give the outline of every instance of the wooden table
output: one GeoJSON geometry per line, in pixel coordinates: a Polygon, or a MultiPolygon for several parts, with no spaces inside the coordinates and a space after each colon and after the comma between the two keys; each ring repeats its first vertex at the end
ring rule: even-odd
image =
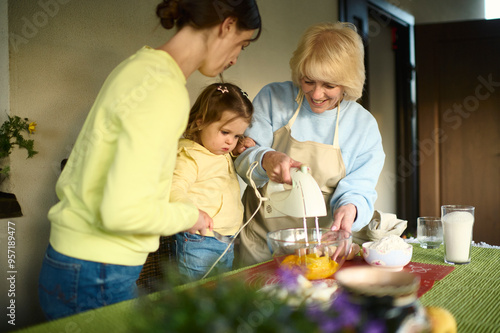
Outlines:
{"type": "MultiPolygon", "coordinates": [[[[458,332],[469,333],[485,333],[500,332],[500,249],[473,247],[472,252],[472,260],[470,264],[453,266],[445,264],[443,260],[443,246],[437,249],[421,249],[418,244],[413,244],[414,248],[412,262],[433,265],[443,265],[449,268],[444,276],[438,276],[436,280],[429,279],[426,283],[431,283],[429,290],[422,290],[422,295],[420,299],[423,305],[444,307],[454,315],[458,324],[458,332]]],[[[127,332],[127,325],[134,310],[135,300],[112,305],[73,316],[27,328],[18,332],[41,332],[54,333],[59,332],[106,333],[127,332]]],[[[269,262],[227,273],[225,278],[245,278],[250,283],[258,284],[271,283],[274,275],[272,269],[273,263],[269,262]]],[[[361,261],[353,264],[363,264],[361,261]]]]}

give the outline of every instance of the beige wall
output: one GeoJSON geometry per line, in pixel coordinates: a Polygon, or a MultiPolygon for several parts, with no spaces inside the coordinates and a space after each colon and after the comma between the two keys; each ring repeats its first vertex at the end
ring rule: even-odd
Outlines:
{"type": "Polygon", "coordinates": [[[9,50],[5,42],[8,40],[8,18],[6,14],[8,10],[7,5],[7,0],[0,0],[0,124],[7,118],[7,113],[9,109],[9,72],[8,68],[9,64],[9,50]]]}
{"type": "MultiPolygon", "coordinates": [[[[21,150],[12,155],[11,191],[15,193],[22,206],[24,217],[12,219],[16,224],[17,277],[16,284],[16,328],[32,324],[43,320],[38,306],[37,289],[37,279],[44,251],[48,243],[50,226],[46,217],[48,209],[57,201],[54,189],[59,172],[60,161],[67,157],[89,110],[105,78],[116,65],[143,45],[159,46],[169,38],[170,33],[158,27],[153,10],[158,0],[86,1],[62,0],[17,0],[8,2],[9,33],[18,39],[10,45],[10,113],[38,122],[37,133],[33,136],[39,154],[27,161],[21,150]],[[44,9],[40,4],[52,4],[44,9]]],[[[288,61],[296,45],[298,37],[307,26],[317,22],[338,20],[337,2],[328,0],[314,0],[315,6],[304,0],[268,0],[259,2],[264,28],[261,39],[242,52],[237,65],[224,74],[225,79],[239,84],[252,98],[265,83],[290,79],[288,61]]],[[[215,80],[196,74],[188,79],[188,87],[191,98],[195,98],[204,84],[215,80]]],[[[3,271],[0,275],[0,308],[6,309],[6,279],[3,271]]],[[[6,221],[0,221],[0,240],[4,245],[7,225],[6,221]]],[[[3,268],[6,256],[6,249],[3,244],[0,253],[3,268]]],[[[1,328],[13,328],[6,325],[5,316],[2,311],[1,328]]],[[[4,36],[0,41],[3,50],[7,43],[4,36]]],[[[5,18],[5,11],[0,7],[0,14],[5,18]]],[[[0,0],[1,5],[6,5],[6,0],[0,0]]],[[[4,74],[6,67],[0,67],[4,74]]],[[[0,102],[3,109],[7,106],[0,102]]]]}

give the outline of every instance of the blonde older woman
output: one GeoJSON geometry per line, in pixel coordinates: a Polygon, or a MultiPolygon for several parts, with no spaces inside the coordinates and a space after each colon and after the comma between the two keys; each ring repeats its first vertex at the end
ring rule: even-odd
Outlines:
{"type": "MultiPolygon", "coordinates": [[[[363,43],[354,26],[348,23],[324,24],[313,25],[304,33],[290,61],[292,81],[269,84],[260,91],[254,101],[254,121],[245,134],[252,139],[245,144],[246,148],[234,162],[238,173],[249,184],[246,173],[252,162],[258,161],[259,165],[251,176],[263,194],[268,180],[291,184],[290,168],[307,164],[323,192],[328,212],[327,216],[319,219],[320,227],[338,230],[357,231],[369,223],[373,214],[373,206],[377,196],[375,187],[383,165],[385,156],[377,123],[373,116],[356,101],[361,97],[365,78],[363,43]]],[[[271,259],[271,254],[266,243],[266,234],[270,231],[303,226],[303,220],[291,217],[264,219],[262,207],[253,220],[241,233],[241,243],[238,256],[240,265],[248,265],[271,259]]],[[[258,207],[258,200],[252,188],[248,187],[243,196],[246,221],[258,207]]]]}

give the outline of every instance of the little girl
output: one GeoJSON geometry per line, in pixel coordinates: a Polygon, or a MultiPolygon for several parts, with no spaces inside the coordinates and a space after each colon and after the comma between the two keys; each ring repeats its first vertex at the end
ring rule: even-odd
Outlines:
{"type": "MultiPolygon", "coordinates": [[[[228,83],[214,83],[205,88],[191,108],[187,128],[183,137],[179,142],[176,165],[174,173],[170,198],[170,202],[193,203],[199,209],[206,212],[213,220],[213,230],[230,240],[242,225],[243,211],[240,195],[240,187],[231,157],[231,153],[251,122],[253,107],[245,92],[235,85],[228,83]]],[[[226,249],[229,243],[215,239],[213,231],[207,231],[206,236],[184,232],[175,235],[177,247],[177,261],[180,273],[192,280],[201,278],[210,268],[226,249]]],[[[221,260],[216,267],[220,271],[230,270],[234,259],[233,244],[221,260]]]]}

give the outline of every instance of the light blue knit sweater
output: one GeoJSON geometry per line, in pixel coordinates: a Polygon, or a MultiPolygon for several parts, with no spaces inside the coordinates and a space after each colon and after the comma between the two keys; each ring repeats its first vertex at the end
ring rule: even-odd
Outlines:
{"type": "MultiPolygon", "coordinates": [[[[380,134],[376,120],[369,112],[356,102],[344,100],[340,105],[339,142],[346,171],[346,177],[340,181],[330,201],[332,211],[341,206],[352,202],[357,208],[357,217],[351,231],[357,231],[370,222],[373,214],[374,204],[377,197],[375,189],[385,158],[380,134]]],[[[298,105],[295,99],[299,90],[291,81],[272,83],[267,85],[258,93],[253,102],[255,110],[252,125],[247,130],[245,134],[256,141],[257,146],[248,149],[237,158],[235,162],[236,170],[247,184],[246,172],[253,161],[261,162],[264,154],[271,150],[274,132],[285,125],[293,115],[298,105]]],[[[337,109],[329,110],[319,114],[312,112],[305,98],[300,111],[292,129],[292,136],[298,141],[313,141],[328,144],[333,143],[337,113],[337,109]]],[[[259,188],[269,180],[263,168],[259,165],[251,175],[259,188]]]]}

